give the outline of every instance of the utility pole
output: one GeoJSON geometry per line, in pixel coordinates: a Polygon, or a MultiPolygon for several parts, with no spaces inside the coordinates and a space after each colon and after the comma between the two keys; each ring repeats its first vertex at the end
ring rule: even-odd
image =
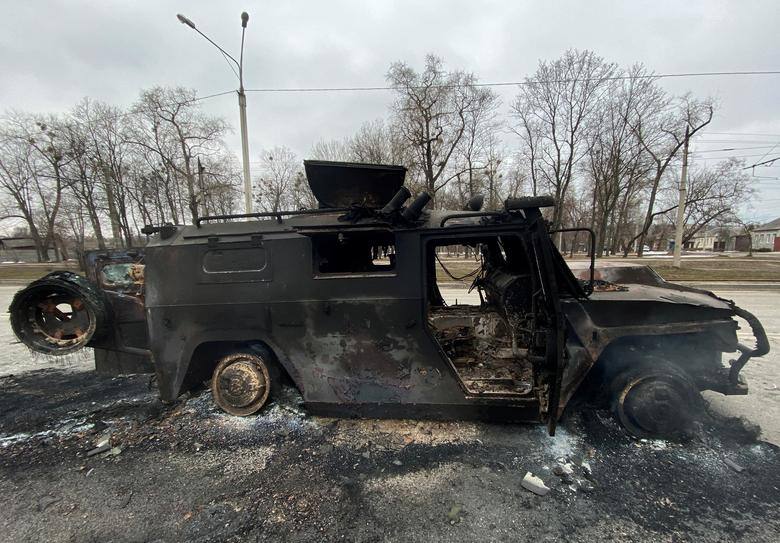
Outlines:
{"type": "Polygon", "coordinates": [[[248,214],[253,212],[252,191],[249,162],[248,138],[247,131],[246,108],[246,97],[242,85],[239,90],[238,95],[240,114],[240,124],[242,143],[243,173],[244,181],[245,211],[248,214]]]}
{"type": "Polygon", "coordinates": [[[231,55],[197,28],[193,21],[181,14],[177,14],[177,17],[180,22],[194,30],[219,50],[224,55],[226,60],[231,61],[235,64],[238,69],[237,75],[239,80],[238,98],[240,118],[240,124],[242,144],[243,173],[244,181],[245,211],[248,214],[253,212],[251,178],[250,174],[248,141],[246,111],[246,98],[243,81],[243,57],[245,33],[249,18],[248,12],[241,12],[242,35],[241,39],[240,60],[237,60],[231,55]]]}
{"type": "MultiPolygon", "coordinates": [[[[199,155],[197,159],[198,179],[200,200],[203,205],[203,214],[207,215],[208,213],[205,207],[206,206],[205,189],[204,181],[203,174],[204,176],[205,167],[201,163],[199,155]]],[[[197,201],[195,205],[197,209],[197,201]]]]}
{"type": "Polygon", "coordinates": [[[687,199],[687,172],[689,144],[689,127],[687,125],[686,130],[683,151],[683,159],[681,177],[679,191],[679,197],[674,251],[673,256],[673,266],[677,268],[681,268],[681,252],[683,241],[683,236],[685,217],[685,207],[687,199]]]}
{"type": "Polygon", "coordinates": [[[243,78],[243,63],[244,37],[249,17],[248,12],[242,12],[241,16],[242,28],[242,33],[239,66],[239,85],[238,95],[240,114],[240,124],[242,143],[243,173],[244,179],[245,213],[253,213],[252,190],[249,163],[249,157],[247,127],[246,112],[246,96],[244,91],[243,78]]]}

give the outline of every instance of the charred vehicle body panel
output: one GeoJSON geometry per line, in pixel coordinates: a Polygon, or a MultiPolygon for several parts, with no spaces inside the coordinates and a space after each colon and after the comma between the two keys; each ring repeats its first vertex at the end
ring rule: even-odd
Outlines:
{"type": "Polygon", "coordinates": [[[144,250],[90,254],[88,276],[89,304],[78,301],[79,290],[34,284],[17,294],[11,308],[14,331],[30,347],[59,355],[58,341],[69,340],[67,351],[84,345],[95,348],[97,370],[115,373],[156,372],[161,398],[171,401],[187,389],[210,379],[216,400],[231,413],[248,414],[262,407],[274,382],[286,374],[302,394],[307,408],[317,413],[353,416],[499,419],[546,422],[551,432],[567,403],[586,379],[596,378],[611,391],[621,422],[636,435],[662,433],[693,393],[706,388],[728,394],[748,393],[738,373],[750,357],[766,354],[769,345],[759,322],[751,314],[708,292],[667,283],[647,267],[591,269],[575,277],[555,247],[540,209],[554,203],[548,198],[507,199],[503,211],[429,212],[423,209],[430,198],[424,193],[405,206],[410,194],[403,186],[404,168],[340,163],[306,162],[307,176],[322,207],[316,210],[200,218],[197,225],[149,227],[150,240],[144,250]],[[467,247],[475,256],[475,271],[469,275],[480,304],[446,304],[437,279],[437,270],[450,274],[439,255],[449,246],[467,247]],[[736,316],[747,320],[757,339],[755,348],[738,344],[736,316]],[[723,364],[722,353],[740,352],[729,368],[723,364]],[[97,322],[91,327],[73,325],[91,318],[97,322]]]}

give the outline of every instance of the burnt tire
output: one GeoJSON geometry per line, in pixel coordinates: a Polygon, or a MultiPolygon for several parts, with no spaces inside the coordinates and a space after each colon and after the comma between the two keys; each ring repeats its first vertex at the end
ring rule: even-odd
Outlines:
{"type": "Polygon", "coordinates": [[[254,414],[261,410],[272,396],[276,396],[280,385],[280,376],[277,368],[269,353],[257,350],[248,350],[229,354],[219,359],[211,380],[211,390],[215,403],[224,411],[235,416],[246,416],[254,414]]]}
{"type": "Polygon", "coordinates": [[[51,273],[44,277],[31,283],[25,288],[16,293],[9,308],[11,326],[18,339],[32,350],[51,355],[65,355],[80,349],[104,335],[108,327],[109,313],[108,303],[100,290],[85,278],[72,272],[59,271],[51,273]]]}
{"type": "Polygon", "coordinates": [[[649,361],[627,369],[615,376],[610,385],[612,413],[627,431],[638,438],[663,439],[683,439],[689,436],[702,410],[702,399],[697,388],[691,378],[681,368],[662,362],[649,361]]]}

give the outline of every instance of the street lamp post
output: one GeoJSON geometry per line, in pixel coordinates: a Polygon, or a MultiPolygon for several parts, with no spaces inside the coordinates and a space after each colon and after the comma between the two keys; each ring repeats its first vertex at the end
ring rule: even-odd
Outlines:
{"type": "Polygon", "coordinates": [[[245,31],[248,23],[249,17],[248,12],[242,12],[241,17],[242,30],[241,45],[239,60],[237,60],[231,55],[197,28],[193,21],[181,14],[177,14],[177,19],[183,24],[193,29],[221,52],[226,58],[235,63],[238,68],[238,75],[239,82],[238,97],[242,146],[243,171],[244,183],[245,209],[245,213],[252,213],[252,194],[249,161],[248,139],[246,113],[246,97],[243,82],[243,55],[245,31]]]}

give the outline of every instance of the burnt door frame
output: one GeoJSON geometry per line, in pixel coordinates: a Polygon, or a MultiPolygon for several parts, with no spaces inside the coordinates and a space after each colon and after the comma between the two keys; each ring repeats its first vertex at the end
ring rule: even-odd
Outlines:
{"type": "MultiPolygon", "coordinates": [[[[483,225],[452,226],[433,229],[420,237],[421,270],[423,285],[423,296],[420,310],[423,319],[427,319],[427,307],[429,290],[427,268],[427,247],[431,241],[450,239],[456,241],[468,237],[474,238],[507,235],[516,235],[523,239],[533,253],[529,267],[537,276],[543,289],[545,304],[551,321],[548,329],[546,351],[546,367],[550,369],[548,393],[541,403],[547,406],[546,415],[541,421],[547,422],[549,434],[554,436],[559,413],[557,405],[559,401],[564,367],[565,333],[565,321],[560,302],[560,294],[556,277],[556,262],[554,258],[552,241],[547,231],[547,227],[539,210],[534,208],[525,210],[525,222],[487,227],[483,225]]],[[[426,321],[425,332],[463,390],[467,398],[475,398],[469,396],[451,363],[428,327],[426,321]]],[[[508,402],[504,398],[495,401],[508,402]]]]}
{"type": "MultiPolygon", "coordinates": [[[[498,241],[501,236],[512,236],[523,237],[523,232],[517,230],[517,224],[512,227],[487,228],[483,227],[453,230],[454,227],[434,231],[430,234],[426,233],[420,237],[422,289],[421,320],[424,324],[425,333],[436,349],[442,361],[450,371],[451,375],[458,383],[465,397],[469,399],[502,402],[513,401],[513,396],[505,396],[489,398],[472,394],[467,388],[449,356],[444,351],[441,345],[434,335],[428,323],[429,302],[431,290],[430,279],[428,271],[429,261],[429,247],[432,243],[436,246],[449,245],[461,245],[464,239],[494,238],[498,241]]],[[[434,272],[433,281],[439,295],[438,283],[434,272]]]]}

